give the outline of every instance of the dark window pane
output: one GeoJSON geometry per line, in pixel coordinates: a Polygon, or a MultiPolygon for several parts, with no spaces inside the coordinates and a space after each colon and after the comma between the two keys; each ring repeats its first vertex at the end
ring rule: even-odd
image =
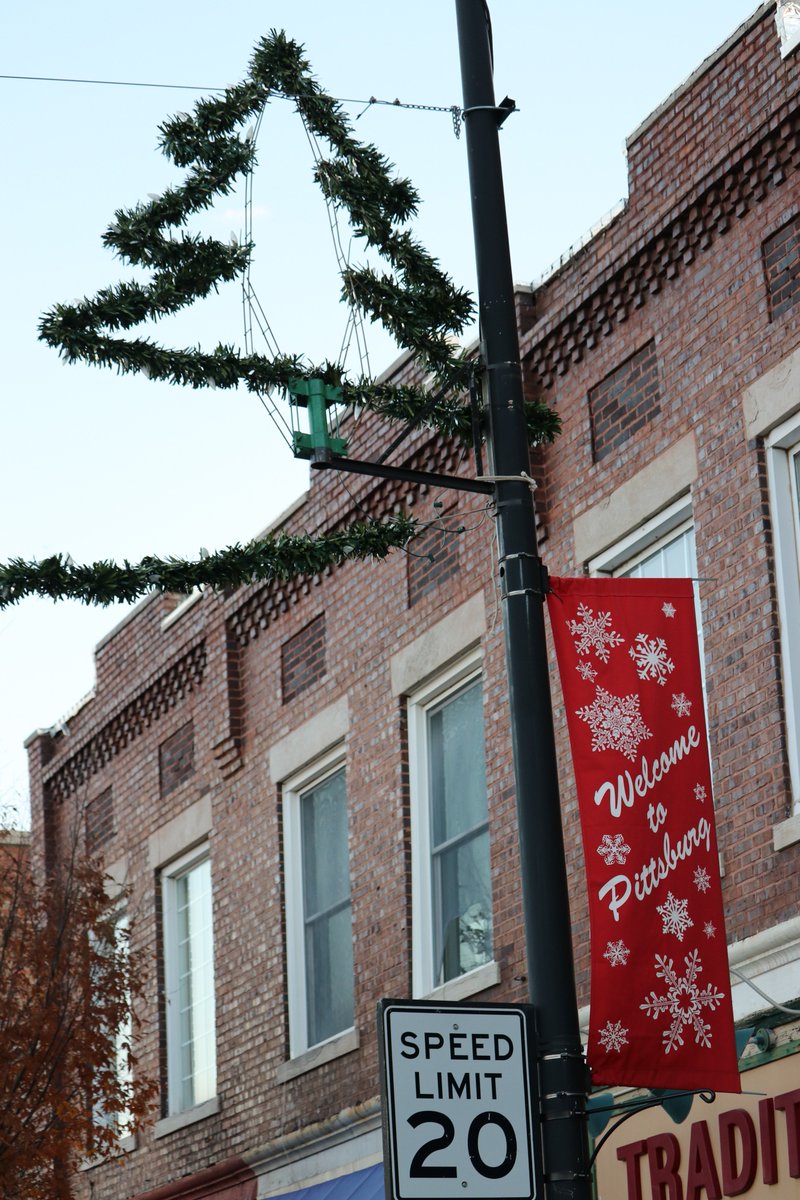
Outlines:
{"type": "Polygon", "coordinates": [[[304,895],[305,915],[307,919],[337,904],[350,895],[345,774],[343,770],[333,775],[301,797],[304,895]]]}
{"type": "Polygon", "coordinates": [[[300,796],[305,936],[305,958],[308,1044],[313,1045],[349,1028],[353,1022],[353,960],[345,771],[341,770],[300,796]]]}
{"type": "Polygon", "coordinates": [[[484,831],[450,848],[434,858],[435,902],[435,952],[436,982],[440,983],[464,973],[489,961],[492,956],[492,911],[488,832],[484,826],[484,831]]]}
{"type": "Polygon", "coordinates": [[[486,821],[486,796],[481,683],[477,681],[429,714],[429,775],[432,818],[432,840],[434,848],[486,821]]]}
{"type": "Polygon", "coordinates": [[[342,909],[307,926],[306,943],[308,1014],[308,1044],[313,1045],[351,1027],[353,1023],[353,962],[351,909],[349,901],[342,909]]]}

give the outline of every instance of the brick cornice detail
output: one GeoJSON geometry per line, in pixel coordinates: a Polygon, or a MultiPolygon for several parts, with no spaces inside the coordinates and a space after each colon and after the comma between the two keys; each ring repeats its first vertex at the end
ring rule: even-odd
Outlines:
{"type": "Polygon", "coordinates": [[[67,760],[44,775],[44,784],[52,801],[62,801],[72,794],[130,744],[137,737],[174,707],[202,681],[206,666],[206,643],[202,640],[192,647],[128,702],[99,730],[73,752],[67,760]]]}
{"type": "Polygon", "coordinates": [[[666,282],[676,279],[693,260],[729,231],[735,221],[744,217],[767,193],[781,186],[800,165],[800,110],[794,97],[769,123],[706,176],[663,220],[631,245],[623,261],[617,261],[583,292],[567,313],[563,309],[524,338],[521,350],[538,392],[548,390],[599,343],[660,291],[666,282]]]}

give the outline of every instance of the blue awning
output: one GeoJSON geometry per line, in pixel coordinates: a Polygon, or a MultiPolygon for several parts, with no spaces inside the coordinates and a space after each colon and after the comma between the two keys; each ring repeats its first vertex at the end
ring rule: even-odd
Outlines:
{"type": "Polygon", "coordinates": [[[384,1200],[384,1165],[380,1163],[373,1166],[323,1182],[272,1197],[271,1200],[384,1200]]]}

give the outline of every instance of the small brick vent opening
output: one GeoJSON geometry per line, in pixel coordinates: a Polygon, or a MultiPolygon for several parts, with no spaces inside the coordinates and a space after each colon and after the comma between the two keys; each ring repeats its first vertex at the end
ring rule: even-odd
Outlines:
{"type": "MultiPolygon", "coordinates": [[[[408,547],[407,562],[407,584],[408,606],[411,607],[459,571],[459,550],[460,538],[457,533],[450,533],[441,528],[432,527],[420,534],[408,547]]],[[[448,529],[458,523],[453,508],[447,513],[441,513],[442,524],[448,529]]]]}
{"type": "Polygon", "coordinates": [[[284,642],[281,648],[282,698],[284,703],[289,702],[324,677],[326,670],[326,637],[325,614],[323,613],[310,622],[296,634],[284,642]]]}
{"type": "Polygon", "coordinates": [[[642,348],[589,392],[589,400],[594,461],[598,462],[619,448],[647,424],[660,410],[660,400],[656,351],[654,342],[650,341],[642,348]]]}
{"type": "Polygon", "coordinates": [[[800,298],[800,216],[797,216],[764,241],[762,248],[765,274],[770,310],[770,317],[773,321],[794,306],[800,298]]]}
{"type": "Polygon", "coordinates": [[[170,793],[194,773],[194,743],[193,722],[190,721],[182,726],[159,746],[159,763],[160,793],[162,797],[170,793]]]}
{"type": "Polygon", "coordinates": [[[114,829],[112,789],[109,787],[87,803],[85,814],[86,849],[89,855],[94,855],[113,837],[114,829]]]}

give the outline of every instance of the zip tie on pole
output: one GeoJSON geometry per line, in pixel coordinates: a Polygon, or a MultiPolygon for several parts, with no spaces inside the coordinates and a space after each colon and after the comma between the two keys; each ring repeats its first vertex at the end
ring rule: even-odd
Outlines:
{"type": "Polygon", "coordinates": [[[502,482],[526,482],[530,488],[532,492],[536,489],[538,485],[534,479],[524,471],[516,475],[484,475],[476,476],[476,481],[493,483],[502,482]]]}

